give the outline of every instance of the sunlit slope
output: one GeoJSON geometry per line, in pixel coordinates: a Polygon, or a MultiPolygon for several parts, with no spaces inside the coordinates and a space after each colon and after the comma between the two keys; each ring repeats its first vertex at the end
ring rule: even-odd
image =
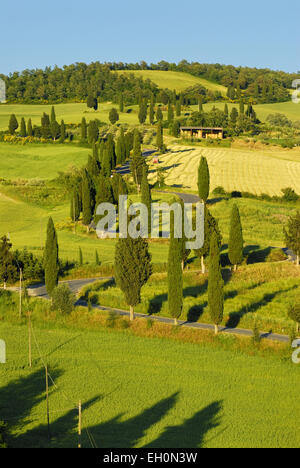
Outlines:
{"type": "Polygon", "coordinates": [[[132,73],[145,79],[149,79],[159,87],[162,88],[167,88],[171,90],[175,90],[178,92],[190,87],[197,85],[201,85],[207,89],[213,91],[218,91],[222,93],[222,94],[226,94],[227,90],[224,86],[212,82],[203,78],[196,77],[187,73],[171,71],[143,70],[125,70],[123,71],[118,71],[118,73],[132,73]]]}
{"type": "MultiPolygon", "coordinates": [[[[227,191],[241,191],[259,194],[280,195],[283,188],[291,187],[300,194],[300,153],[293,150],[289,152],[269,152],[232,149],[212,149],[206,148],[174,146],[171,152],[160,157],[161,167],[165,167],[166,184],[197,190],[197,172],[201,155],[205,156],[208,161],[211,177],[211,190],[221,185],[227,191]]],[[[156,178],[156,167],[152,166],[153,171],[150,175],[153,182],[156,178]]]]}

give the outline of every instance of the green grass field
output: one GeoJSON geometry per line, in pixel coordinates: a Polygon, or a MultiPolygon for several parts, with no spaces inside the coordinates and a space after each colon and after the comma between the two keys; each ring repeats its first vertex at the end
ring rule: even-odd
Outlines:
{"type": "Polygon", "coordinates": [[[116,72],[122,74],[132,73],[139,77],[141,77],[144,79],[150,79],[154,83],[160,88],[167,88],[171,90],[175,90],[179,92],[196,85],[200,85],[213,92],[218,91],[222,94],[226,96],[227,91],[226,87],[210,81],[206,79],[194,76],[187,73],[171,71],[143,70],[125,70],[116,72]]]}
{"type": "Polygon", "coordinates": [[[126,447],[171,448],[222,447],[297,447],[300,443],[298,427],[299,403],[299,368],[288,359],[273,357],[249,356],[237,351],[226,350],[207,344],[195,344],[183,343],[161,338],[146,338],[134,336],[129,331],[119,332],[101,328],[96,331],[61,329],[34,326],[35,340],[33,346],[34,368],[30,371],[27,365],[28,327],[1,322],[0,327],[0,336],[5,339],[7,346],[7,364],[0,367],[0,417],[7,421],[11,436],[9,442],[12,447],[77,447],[77,412],[75,406],[82,400],[83,448],[92,447],[88,434],[92,436],[97,447],[106,448],[126,447]],[[50,381],[50,394],[49,403],[52,440],[47,437],[44,370],[35,343],[38,343],[43,360],[47,362],[50,374],[56,386],[50,381]]]}
{"type": "MultiPolygon", "coordinates": [[[[86,103],[72,103],[56,104],[55,108],[57,120],[59,123],[63,118],[66,124],[72,124],[80,123],[84,116],[88,122],[96,118],[105,123],[109,123],[109,112],[112,107],[119,107],[115,104],[104,102],[106,103],[100,103],[98,111],[88,109],[86,103]]],[[[0,130],[7,130],[9,119],[11,114],[14,113],[19,121],[19,125],[22,117],[25,117],[26,123],[30,117],[34,125],[41,125],[41,117],[44,112],[50,114],[52,105],[36,105],[14,104],[0,104],[0,130]]],[[[131,106],[132,112],[128,113],[127,112],[121,113],[119,123],[134,125],[138,124],[137,106],[131,106]]]]}
{"type": "MultiPolygon", "coordinates": [[[[201,156],[205,156],[208,160],[211,176],[211,190],[221,185],[226,191],[245,191],[255,194],[265,193],[271,195],[280,195],[283,188],[291,187],[300,194],[300,154],[299,149],[284,151],[280,149],[272,151],[265,150],[261,151],[246,149],[223,148],[221,149],[201,147],[175,146],[171,146],[171,151],[160,157],[161,168],[165,168],[166,184],[168,185],[197,190],[197,171],[201,156]]],[[[152,166],[152,175],[149,180],[156,180],[156,168],[152,166]]]]}
{"type": "Polygon", "coordinates": [[[37,144],[23,145],[0,143],[0,178],[11,179],[31,179],[35,178],[42,179],[52,179],[58,176],[58,172],[63,171],[71,167],[82,167],[86,162],[91,150],[86,148],[81,148],[74,145],[62,144],[49,145],[37,144]]]}
{"type": "MultiPolygon", "coordinates": [[[[300,121],[300,105],[295,104],[291,101],[287,102],[270,104],[260,104],[254,106],[255,111],[259,119],[263,122],[265,122],[268,115],[278,113],[285,114],[290,120],[295,121],[300,121]]],[[[224,103],[217,102],[213,103],[204,104],[204,110],[211,110],[213,106],[223,110],[224,108],[224,103]]],[[[239,104],[234,104],[228,103],[229,111],[234,107],[239,108],[239,104]]],[[[193,110],[198,110],[196,105],[193,110]]]]}
{"type": "MultiPolygon", "coordinates": [[[[60,204],[54,207],[43,207],[35,205],[31,203],[27,203],[15,197],[11,198],[11,191],[6,188],[0,186],[0,235],[8,233],[15,249],[25,247],[39,255],[41,254],[41,249],[44,245],[46,236],[46,229],[49,216],[53,217],[55,224],[60,223],[65,224],[70,216],[70,209],[69,204],[60,204]]],[[[97,248],[102,264],[110,263],[114,263],[114,253],[116,240],[112,239],[99,239],[93,234],[89,236],[83,231],[78,229],[75,235],[72,230],[58,230],[58,237],[61,259],[72,261],[77,261],[79,246],[83,250],[84,262],[95,263],[95,251],[97,248]]],[[[167,259],[167,253],[168,247],[166,244],[154,243],[149,246],[155,263],[164,263],[167,259]]],[[[153,198],[156,200],[161,199],[168,200],[170,196],[161,194],[159,197],[153,198]]],[[[130,197],[134,202],[134,196],[130,197]]]]}

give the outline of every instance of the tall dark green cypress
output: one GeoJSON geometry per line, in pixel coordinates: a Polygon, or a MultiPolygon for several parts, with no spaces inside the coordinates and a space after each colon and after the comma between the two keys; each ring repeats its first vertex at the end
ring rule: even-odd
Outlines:
{"type": "Polygon", "coordinates": [[[46,289],[50,297],[54,289],[58,283],[59,264],[58,249],[58,245],[57,236],[52,217],[50,217],[48,222],[46,243],[44,253],[44,261],[45,279],[46,289]]]}
{"type": "Polygon", "coordinates": [[[174,113],[173,106],[171,102],[169,102],[168,107],[168,120],[169,126],[171,125],[174,119],[174,113]]]}
{"type": "Polygon", "coordinates": [[[20,135],[23,139],[24,138],[27,136],[26,127],[25,119],[23,118],[21,120],[20,131],[20,135]]]}
{"type": "Polygon", "coordinates": [[[201,199],[205,204],[207,200],[209,195],[210,189],[210,177],[208,165],[206,158],[202,156],[201,158],[199,167],[198,172],[198,191],[200,199],[201,199]]]}
{"type": "Polygon", "coordinates": [[[151,255],[149,252],[148,242],[143,238],[133,239],[130,237],[118,240],[115,252],[115,273],[117,285],[118,285],[124,294],[126,302],[130,307],[130,320],[134,320],[134,307],[141,302],[141,290],[143,286],[148,280],[152,273],[151,255]]]}
{"type": "Polygon", "coordinates": [[[66,136],[66,132],[64,120],[61,121],[60,130],[60,142],[63,143],[64,143],[66,136]]]}
{"type": "Polygon", "coordinates": [[[130,169],[131,173],[139,191],[140,191],[140,189],[143,173],[143,168],[145,163],[144,158],[142,155],[141,142],[141,137],[139,132],[136,128],[134,131],[133,153],[132,158],[130,164],[130,169]]]}
{"type": "Polygon", "coordinates": [[[216,232],[212,233],[210,248],[209,268],[208,287],[208,302],[210,314],[212,320],[215,327],[215,334],[218,334],[218,327],[223,320],[224,306],[224,282],[222,276],[220,261],[220,249],[218,244],[218,240],[216,232]]]}
{"type": "Polygon", "coordinates": [[[171,232],[169,248],[168,263],[168,306],[170,315],[174,318],[175,325],[177,325],[179,319],[182,313],[183,301],[183,282],[182,259],[182,240],[174,237],[174,218],[171,224],[171,232]]]}
{"type": "Polygon", "coordinates": [[[33,136],[33,132],[32,121],[30,117],[27,124],[27,132],[29,137],[32,137],[33,136]]]}
{"type": "Polygon", "coordinates": [[[238,270],[237,269],[237,265],[241,263],[243,259],[243,243],[244,245],[242,228],[238,206],[234,203],[231,214],[230,230],[228,247],[228,251],[229,259],[231,263],[234,267],[234,271],[238,270]]]}
{"type": "Polygon", "coordinates": [[[199,112],[202,113],[203,111],[203,99],[201,95],[199,98],[198,105],[199,103],[199,112]]]}
{"type": "Polygon", "coordinates": [[[87,139],[87,125],[86,120],[83,116],[81,124],[81,140],[83,141],[87,139]]]}
{"type": "Polygon", "coordinates": [[[145,163],[143,170],[143,174],[141,184],[141,202],[147,207],[148,211],[148,231],[147,235],[151,233],[151,204],[152,202],[151,191],[148,180],[148,168],[145,163]]]}
{"type": "Polygon", "coordinates": [[[90,186],[89,180],[86,171],[85,171],[83,176],[82,185],[82,218],[83,224],[87,226],[91,223],[92,217],[92,204],[90,186]]]}
{"type": "Polygon", "coordinates": [[[163,129],[161,121],[159,121],[157,125],[157,132],[156,145],[159,150],[160,151],[162,152],[164,147],[163,136],[163,129]]]}
{"type": "Polygon", "coordinates": [[[19,126],[18,121],[15,115],[16,114],[11,114],[9,121],[9,124],[8,129],[10,134],[13,135],[15,134],[15,132],[19,126]]]}
{"type": "Polygon", "coordinates": [[[154,107],[154,100],[153,95],[151,98],[149,112],[149,121],[150,125],[153,125],[155,116],[154,107]]]}
{"type": "Polygon", "coordinates": [[[54,106],[52,106],[51,111],[51,115],[50,122],[51,124],[55,122],[56,122],[56,115],[54,106]]]}

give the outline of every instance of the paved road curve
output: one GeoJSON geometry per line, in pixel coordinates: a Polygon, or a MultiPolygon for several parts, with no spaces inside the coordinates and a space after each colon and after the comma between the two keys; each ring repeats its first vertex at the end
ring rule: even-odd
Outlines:
{"type": "MultiPolygon", "coordinates": [[[[61,282],[60,284],[68,284],[71,290],[74,294],[78,294],[81,289],[85,286],[101,280],[111,280],[111,277],[101,277],[103,278],[80,279],[61,282]]],[[[245,329],[220,327],[220,332],[223,333],[249,337],[253,336],[253,331],[245,329]]],[[[214,331],[214,325],[195,322],[179,321],[179,326],[188,327],[203,330],[210,330],[214,331]]],[[[33,287],[29,287],[28,291],[31,296],[40,297],[40,298],[49,299],[44,285],[38,285],[33,287]]],[[[287,343],[289,340],[289,336],[270,333],[261,334],[262,339],[287,343]]],[[[152,319],[167,324],[172,324],[175,322],[171,318],[142,314],[137,313],[135,317],[146,319],[152,319]]],[[[115,312],[121,316],[129,316],[129,311],[121,309],[117,309],[109,307],[92,305],[94,306],[92,307],[98,310],[115,312]]],[[[86,302],[81,300],[76,303],[77,306],[87,306],[86,302]]],[[[18,287],[13,290],[17,291],[18,287]]]]}

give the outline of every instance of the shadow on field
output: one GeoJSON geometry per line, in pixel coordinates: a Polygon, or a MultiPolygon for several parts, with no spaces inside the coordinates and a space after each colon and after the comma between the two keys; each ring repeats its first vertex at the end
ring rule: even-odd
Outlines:
{"type": "Polygon", "coordinates": [[[262,298],[258,301],[253,303],[248,306],[242,307],[238,312],[234,312],[230,314],[229,318],[226,324],[226,327],[231,328],[236,328],[239,324],[242,317],[248,313],[254,313],[258,311],[262,307],[273,301],[275,297],[279,295],[293,290],[294,289],[298,289],[296,285],[292,287],[284,290],[280,290],[273,293],[264,294],[262,298]]]}
{"type": "MultiPolygon", "coordinates": [[[[177,392],[130,419],[124,421],[123,414],[119,414],[112,419],[99,425],[89,427],[89,430],[93,437],[98,447],[107,448],[132,448],[136,446],[139,440],[145,436],[149,428],[156,425],[160,420],[164,418],[167,414],[176,404],[179,393],[177,392]]],[[[134,406],[136,401],[133,394],[132,401],[134,406]]],[[[178,440],[178,446],[181,444],[178,440]]]]}
{"type": "Polygon", "coordinates": [[[217,401],[206,407],[180,425],[167,427],[159,437],[144,448],[201,448],[204,444],[204,440],[207,433],[220,425],[220,418],[219,413],[222,409],[222,401],[217,401]]]}

